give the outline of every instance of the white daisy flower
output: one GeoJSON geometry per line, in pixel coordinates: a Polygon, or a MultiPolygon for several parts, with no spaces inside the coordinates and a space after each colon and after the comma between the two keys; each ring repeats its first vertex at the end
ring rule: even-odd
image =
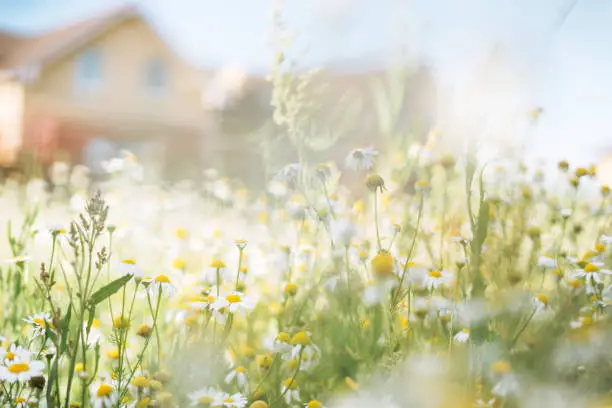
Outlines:
{"type": "Polygon", "coordinates": [[[134,259],[123,259],[118,263],[117,268],[117,272],[123,275],[133,275],[137,279],[142,279],[144,276],[144,272],[136,263],[134,259]]]}
{"type": "Polygon", "coordinates": [[[286,354],[290,353],[293,348],[291,344],[291,338],[289,334],[285,332],[280,332],[274,339],[272,343],[274,351],[282,354],[286,354]]]}
{"type": "Polygon", "coordinates": [[[550,255],[546,254],[542,254],[538,259],[538,266],[540,267],[552,269],[557,267],[557,263],[555,259],[550,255]]]}
{"type": "Polygon", "coordinates": [[[225,383],[228,384],[232,383],[235,380],[237,384],[240,389],[245,389],[248,385],[248,380],[245,367],[241,366],[236,367],[231,369],[231,371],[226,375],[225,379],[225,383]]]}
{"type": "Polygon", "coordinates": [[[281,393],[284,394],[284,399],[287,404],[291,406],[294,403],[299,403],[301,400],[297,382],[296,378],[288,378],[283,381],[282,390],[281,388],[281,393]]]}
{"type": "Polygon", "coordinates": [[[549,299],[547,295],[540,293],[534,296],[533,300],[537,310],[541,310],[548,309],[549,305],[549,299]]]}
{"type": "Polygon", "coordinates": [[[15,399],[15,407],[18,408],[28,408],[40,406],[38,404],[38,400],[35,396],[30,396],[26,397],[20,396],[15,399]]]}
{"type": "Polygon", "coordinates": [[[155,278],[151,278],[147,280],[149,284],[147,288],[151,296],[155,297],[159,294],[161,289],[161,295],[169,297],[173,296],[177,291],[176,287],[172,284],[168,276],[164,274],[158,274],[155,278]]]}
{"type": "Polygon", "coordinates": [[[33,329],[33,336],[44,336],[47,329],[55,330],[52,320],[51,315],[47,312],[40,312],[42,313],[37,313],[24,319],[23,320],[31,325],[33,329]]]}
{"type": "Polygon", "coordinates": [[[351,151],[345,159],[345,166],[353,170],[368,170],[372,169],[375,163],[375,158],[379,153],[371,147],[365,148],[358,148],[351,151]]]}
{"type": "Polygon", "coordinates": [[[234,313],[245,314],[249,311],[254,308],[255,304],[246,296],[243,293],[234,291],[235,292],[231,292],[224,297],[218,297],[212,305],[212,309],[218,310],[227,308],[230,313],[234,313]]]}
{"type": "Polygon", "coordinates": [[[90,391],[92,408],[112,408],[117,400],[117,396],[111,384],[104,382],[98,382],[100,383],[95,383],[90,386],[90,391]]]}
{"type": "Polygon", "coordinates": [[[466,328],[465,328],[460,331],[454,336],[454,341],[458,342],[459,343],[465,343],[469,340],[470,336],[470,330],[466,328]]]}
{"type": "Polygon", "coordinates": [[[248,399],[240,393],[235,393],[230,395],[230,394],[223,393],[218,395],[216,400],[212,405],[216,407],[233,408],[242,408],[246,406],[248,402],[248,399]]]}
{"type": "Polygon", "coordinates": [[[187,395],[190,401],[190,406],[203,406],[207,407],[211,406],[214,402],[219,400],[222,395],[225,396],[225,394],[211,387],[206,388],[202,388],[187,395]]]}
{"type": "Polygon", "coordinates": [[[6,349],[0,346],[0,361],[8,366],[13,362],[28,361],[31,356],[31,352],[24,348],[13,343],[6,349]]]}
{"type": "Polygon", "coordinates": [[[603,266],[603,263],[599,262],[587,263],[582,269],[575,270],[574,278],[585,278],[586,288],[588,293],[593,293],[596,291],[596,287],[601,281],[600,274],[604,274],[611,275],[612,271],[605,269],[600,269],[600,266],[603,266]]]}
{"type": "Polygon", "coordinates": [[[428,273],[425,284],[426,288],[431,291],[439,287],[449,283],[452,281],[452,273],[442,270],[442,271],[433,270],[428,273]]]}
{"type": "Polygon", "coordinates": [[[45,362],[36,360],[32,361],[26,360],[18,360],[16,359],[5,366],[0,366],[0,380],[10,383],[19,382],[24,382],[28,381],[33,377],[43,376],[43,372],[46,366],[45,362]]]}

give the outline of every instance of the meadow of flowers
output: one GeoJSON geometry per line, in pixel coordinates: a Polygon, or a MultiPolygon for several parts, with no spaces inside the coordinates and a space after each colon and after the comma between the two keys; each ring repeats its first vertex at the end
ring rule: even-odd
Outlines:
{"type": "Polygon", "coordinates": [[[52,167],[53,190],[36,178],[25,184],[9,181],[0,187],[0,205],[3,234],[0,249],[0,400],[5,407],[371,407],[465,408],[470,407],[611,407],[612,367],[608,307],[612,299],[610,188],[597,183],[596,168],[559,163],[557,171],[545,173],[514,162],[479,164],[473,155],[439,154],[427,144],[386,155],[371,148],[353,149],[342,163],[290,164],[282,168],[263,192],[250,191],[207,170],[202,181],[164,185],[143,183],[137,158],[127,154],[108,163],[110,177],[89,190],[88,170],[59,163],[52,167]],[[345,177],[364,181],[358,185],[342,183],[345,177]]]}

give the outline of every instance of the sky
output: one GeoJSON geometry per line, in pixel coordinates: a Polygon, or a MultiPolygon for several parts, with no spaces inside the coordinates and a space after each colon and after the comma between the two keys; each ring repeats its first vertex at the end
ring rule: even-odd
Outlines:
{"type": "MultiPolygon", "coordinates": [[[[402,50],[407,60],[430,65],[440,85],[441,120],[481,123],[486,120],[491,134],[505,129],[517,114],[539,106],[545,109],[536,126],[520,129],[520,138],[527,139],[529,155],[554,160],[563,157],[582,163],[597,160],[612,144],[612,45],[612,0],[285,0],[286,25],[297,39],[293,51],[303,65],[314,66],[332,62],[348,66],[379,66],[402,50]],[[495,46],[503,51],[505,64],[487,84],[480,80],[482,62],[495,46]]],[[[180,54],[202,66],[242,65],[253,71],[264,72],[272,56],[270,41],[272,0],[135,0],[165,38],[180,54]]],[[[126,2],[118,0],[0,0],[0,28],[32,33],[46,30],[126,2]]]]}

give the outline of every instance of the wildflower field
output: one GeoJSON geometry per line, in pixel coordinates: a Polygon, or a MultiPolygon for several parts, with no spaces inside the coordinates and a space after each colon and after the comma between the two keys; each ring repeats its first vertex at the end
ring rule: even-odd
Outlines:
{"type": "Polygon", "coordinates": [[[370,148],[353,150],[339,168],[332,164],[290,164],[283,168],[262,193],[249,192],[209,170],[204,181],[162,187],[138,181],[139,165],[131,155],[116,160],[116,172],[93,193],[86,195],[87,171],[77,166],[70,175],[61,163],[54,167],[55,188],[50,192],[39,179],[23,185],[7,181],[1,188],[2,225],[0,378],[2,407],[98,407],[372,407],[601,407],[607,404],[612,374],[608,309],[610,299],[610,188],[598,185],[599,194],[582,193],[585,186],[597,186],[596,168],[574,168],[564,161],[550,175],[513,163],[497,166],[479,165],[473,156],[455,157],[422,147],[395,161],[370,148]],[[349,190],[340,181],[343,172],[360,176],[364,183],[349,190]],[[417,175],[415,183],[407,184],[407,174],[417,175]]]}

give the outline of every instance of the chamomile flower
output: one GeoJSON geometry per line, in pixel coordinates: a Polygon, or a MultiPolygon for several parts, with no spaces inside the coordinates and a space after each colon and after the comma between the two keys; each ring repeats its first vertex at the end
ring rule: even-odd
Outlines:
{"type": "Polygon", "coordinates": [[[351,169],[360,171],[363,170],[369,170],[373,168],[375,163],[375,159],[378,154],[378,152],[371,147],[365,148],[358,148],[353,150],[349,153],[345,159],[345,163],[346,167],[351,169]]]}
{"type": "Polygon", "coordinates": [[[215,407],[232,408],[242,408],[247,406],[248,400],[245,396],[240,393],[235,393],[230,395],[230,394],[223,393],[218,395],[216,401],[213,403],[215,407]]]}
{"type": "Polygon", "coordinates": [[[144,275],[144,271],[137,265],[134,259],[123,259],[118,263],[117,268],[117,272],[123,275],[133,275],[137,279],[142,279],[144,275]]]}
{"type": "Polygon", "coordinates": [[[241,366],[236,367],[231,369],[231,371],[226,375],[225,380],[225,384],[229,384],[235,381],[240,389],[244,389],[248,384],[248,380],[245,367],[241,366]]]}
{"type": "Polygon", "coordinates": [[[534,295],[534,303],[537,309],[540,310],[546,309],[550,306],[549,305],[550,300],[549,300],[548,296],[542,293],[537,293],[539,294],[534,295]]]}
{"type": "Polygon", "coordinates": [[[172,284],[170,278],[164,274],[160,274],[155,277],[147,280],[149,284],[147,288],[151,296],[156,297],[161,291],[161,295],[169,297],[173,296],[177,291],[176,287],[172,284]]]}
{"type": "Polygon", "coordinates": [[[43,372],[46,366],[46,364],[42,361],[35,360],[31,361],[29,359],[25,360],[15,359],[4,366],[0,366],[0,380],[10,383],[29,381],[32,377],[36,377],[43,376],[43,372]]]}
{"type": "Polygon", "coordinates": [[[294,403],[298,403],[301,400],[297,380],[294,378],[287,378],[282,382],[281,393],[284,394],[284,399],[287,404],[290,405],[294,403]]]}
{"type": "Polygon", "coordinates": [[[469,340],[470,336],[470,330],[466,328],[465,328],[460,331],[454,336],[454,341],[460,343],[465,343],[469,340]]]}
{"type": "Polygon", "coordinates": [[[553,256],[546,254],[542,254],[538,259],[538,266],[543,268],[552,269],[557,267],[557,263],[553,256]]]}
{"type": "Polygon", "coordinates": [[[288,333],[284,332],[280,332],[274,339],[272,343],[272,349],[276,352],[284,354],[286,353],[290,353],[293,348],[291,341],[291,337],[288,333]]]}
{"type": "Polygon", "coordinates": [[[605,274],[609,275],[612,274],[612,271],[605,269],[599,269],[603,264],[600,262],[586,263],[583,268],[575,271],[575,278],[585,278],[586,288],[588,293],[594,293],[597,285],[601,282],[600,274],[605,274]]]}
{"type": "Polygon", "coordinates": [[[38,400],[35,396],[30,396],[26,397],[20,396],[15,399],[15,408],[28,408],[40,406],[38,404],[38,400]]]}
{"type": "Polygon", "coordinates": [[[205,407],[211,407],[213,403],[219,400],[224,393],[217,390],[212,387],[204,388],[193,392],[187,395],[190,401],[190,406],[205,407]]]}
{"type": "Polygon", "coordinates": [[[117,400],[117,396],[111,384],[106,382],[99,382],[91,385],[90,387],[90,391],[92,408],[112,408],[117,400]]]}
{"type": "Polygon", "coordinates": [[[30,316],[24,319],[25,322],[30,324],[33,329],[33,336],[44,336],[47,329],[51,330],[55,330],[52,320],[51,315],[47,312],[41,312],[30,316]]]}
{"type": "Polygon", "coordinates": [[[6,349],[0,346],[0,361],[6,365],[13,363],[11,362],[28,361],[31,356],[31,352],[22,347],[17,345],[13,343],[6,349]]]}
{"type": "Polygon", "coordinates": [[[449,283],[452,279],[452,274],[446,271],[442,270],[442,271],[433,270],[428,273],[425,284],[426,288],[431,291],[439,287],[449,283]]]}
{"type": "Polygon", "coordinates": [[[212,308],[216,310],[227,308],[230,313],[234,313],[245,314],[249,311],[254,308],[255,304],[246,296],[240,292],[235,291],[228,294],[224,297],[218,297],[212,305],[212,308]]]}
{"type": "Polygon", "coordinates": [[[311,341],[310,334],[302,331],[297,333],[293,336],[292,341],[293,347],[291,353],[291,358],[294,359],[302,358],[302,361],[313,363],[317,361],[321,353],[319,348],[311,341]]]}

